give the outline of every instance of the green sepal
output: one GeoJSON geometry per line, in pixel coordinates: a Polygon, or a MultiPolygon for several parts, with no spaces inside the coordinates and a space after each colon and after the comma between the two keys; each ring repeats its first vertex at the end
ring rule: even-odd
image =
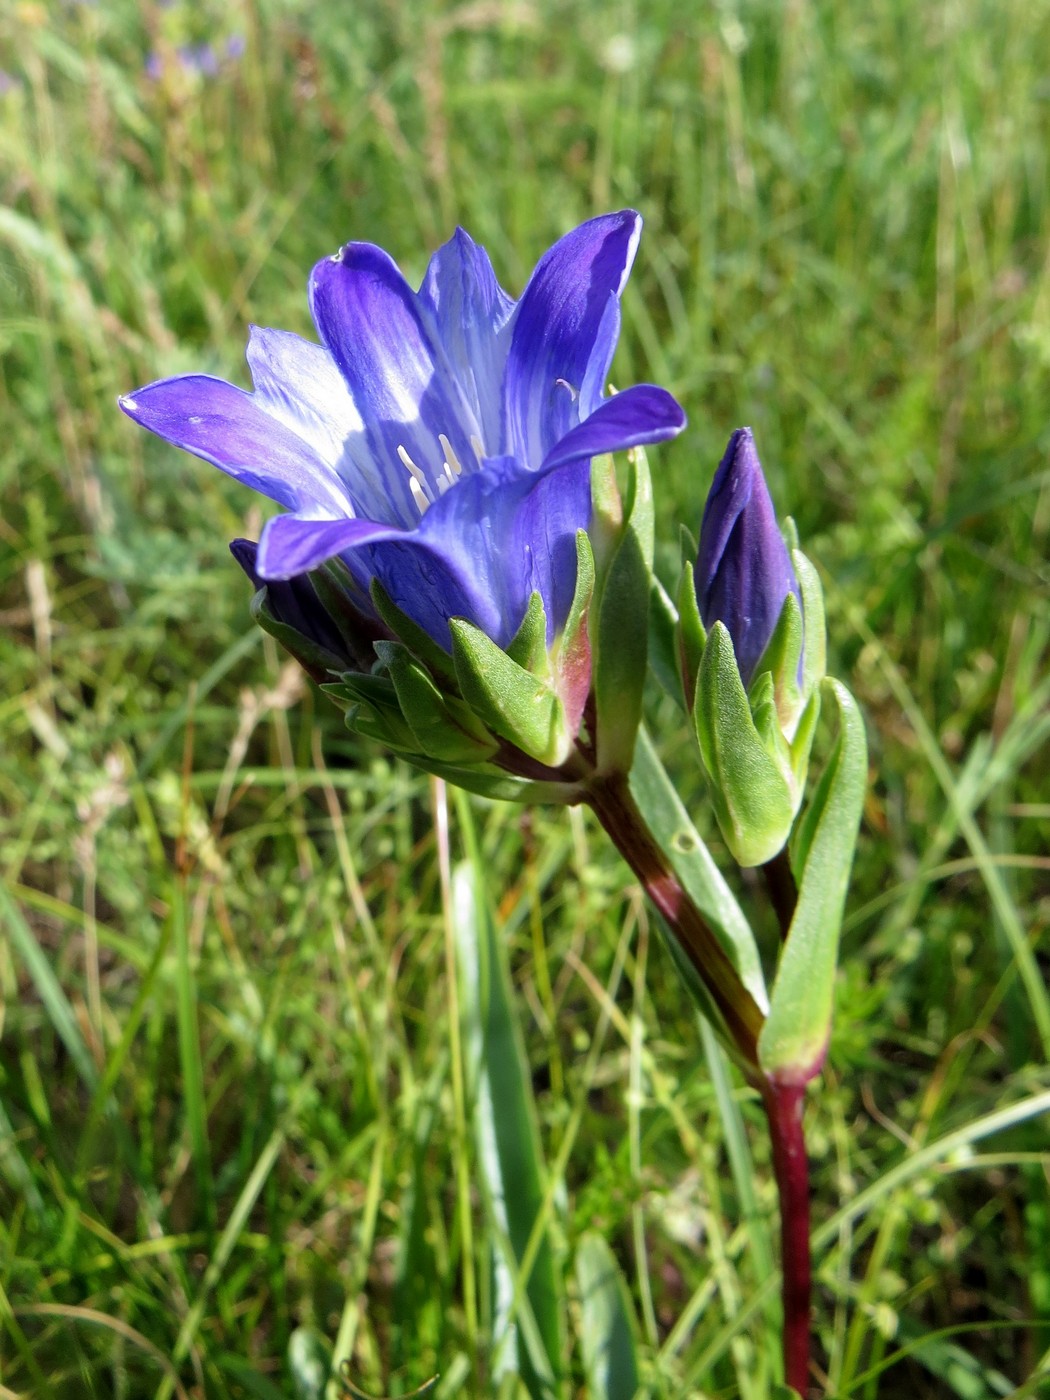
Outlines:
{"type": "Polygon", "coordinates": [[[347,656],[342,663],[345,668],[347,658],[352,658],[358,668],[367,670],[372,658],[372,645],[377,629],[374,618],[366,611],[368,601],[343,561],[337,556],[310,573],[310,581],[321,603],[342,637],[347,649],[347,656]],[[361,601],[363,607],[358,607],[356,599],[361,601]]]}
{"type": "Polygon", "coordinates": [[[791,772],[789,747],[780,727],[780,717],[777,709],[775,689],[772,674],[767,671],[759,675],[748,694],[748,701],[755,729],[767,752],[770,756],[779,761],[782,771],[791,772]]]}
{"type": "Polygon", "coordinates": [[[402,753],[414,753],[418,748],[418,742],[402,714],[395,689],[389,677],[381,674],[346,671],[338,680],[321,685],[321,689],[344,709],[347,727],[368,737],[376,739],[402,753]]]}
{"type": "Polygon", "coordinates": [[[700,751],[709,778],[713,804],[722,834],[735,860],[744,868],[763,864],[782,850],[790,832],[797,803],[782,766],[768,751],[757,730],[739,672],[729,631],[718,621],[709,633],[698,676],[693,714],[700,751]]]}
{"type": "Polygon", "coordinates": [[[623,503],[618,486],[614,459],[611,454],[603,454],[591,460],[591,487],[592,519],[589,531],[597,575],[603,575],[616,548],[623,526],[624,516],[623,503]]]}
{"type": "Polygon", "coordinates": [[[804,790],[811,749],[821,709],[821,687],[817,686],[811,695],[803,711],[790,746],[791,765],[800,800],[804,790]]]}
{"type": "Polygon", "coordinates": [[[699,547],[697,539],[685,525],[681,524],[679,528],[679,539],[682,564],[695,571],[699,552],[699,547]]]}
{"type": "Polygon", "coordinates": [[[642,695],[647,667],[648,619],[654,537],[652,488],[646,457],[641,447],[628,452],[627,487],[623,504],[623,520],[618,539],[607,554],[595,547],[597,576],[591,613],[592,673],[596,708],[597,772],[602,773],[629,773],[641,711],[642,695]]]}
{"type": "Polygon", "coordinates": [[[320,682],[333,673],[338,673],[346,666],[346,658],[335,654],[290,626],[278,620],[269,609],[268,591],[265,586],[256,591],[250,603],[250,614],[258,626],[274,638],[307,672],[315,681],[320,682]]]}
{"type": "Polygon", "coordinates": [[[405,756],[415,755],[419,743],[399,714],[362,702],[355,702],[345,712],[345,723],[349,729],[384,745],[405,756]]]}
{"type": "Polygon", "coordinates": [[[799,672],[803,649],[804,633],[802,609],[794,592],[788,592],[770,639],[755,668],[751,691],[752,706],[755,706],[755,689],[767,675],[771,676],[779,719],[778,726],[790,742],[804,704],[804,695],[799,685],[799,672]]]}
{"type": "Polygon", "coordinates": [[[803,659],[802,694],[807,697],[816,690],[826,674],[826,627],[822,585],[815,567],[797,547],[791,549],[791,556],[802,598],[802,611],[805,639],[803,659]]]}
{"type": "Polygon", "coordinates": [[[380,617],[396,639],[404,643],[431,674],[445,681],[455,683],[455,669],[450,656],[433,638],[394,603],[378,579],[373,578],[370,590],[371,599],[380,617]]]}
{"type": "Polygon", "coordinates": [[[695,583],[695,564],[688,561],[684,566],[679,582],[677,600],[678,609],[677,658],[680,681],[687,709],[692,709],[695,694],[696,682],[706,643],[706,632],[700,616],[695,583]]]}
{"type": "Polygon", "coordinates": [[[545,680],[549,679],[550,671],[546,640],[547,620],[542,595],[534,590],[530,597],[526,612],[517,632],[506,649],[506,654],[521,667],[532,675],[545,680]]]}
{"type": "Polygon", "coordinates": [[[574,737],[578,732],[591,686],[592,657],[588,627],[589,613],[595,586],[595,565],[590,540],[585,530],[579,529],[576,536],[576,554],[577,568],[574,594],[567,619],[560,635],[555,639],[551,654],[555,685],[565,711],[567,728],[574,737]]]}
{"type": "Polygon", "coordinates": [[[867,775],[867,749],[862,717],[850,692],[839,681],[826,677],[821,688],[833,699],[839,728],[834,747],[801,822],[794,845],[792,864],[799,886],[798,901],[772,989],[770,1011],[759,1038],[759,1064],[769,1077],[801,1084],[814,1076],[823,1064],[830,1032],[840,927],[866,787],[867,775]]]}
{"type": "Polygon", "coordinates": [[[566,761],[572,746],[572,736],[568,733],[562,705],[550,684],[533,676],[514,661],[481,630],[466,619],[450,619],[452,651],[460,693],[482,723],[490,730],[542,763],[555,767],[566,761]]]}
{"type": "Polygon", "coordinates": [[[387,676],[373,672],[344,671],[339,679],[322,685],[321,690],[338,701],[344,697],[352,703],[362,702],[375,708],[400,714],[396,692],[392,682],[387,676]]]}
{"type": "Polygon", "coordinates": [[[427,756],[449,763],[483,762],[497,751],[498,745],[461,700],[443,694],[403,643],[376,642],[375,650],[391,679],[402,715],[418,741],[419,750],[427,756]]]}
{"type": "Polygon", "coordinates": [[[475,794],[489,799],[525,803],[539,802],[560,805],[575,805],[583,799],[584,794],[579,784],[539,781],[520,778],[489,763],[466,767],[449,764],[423,756],[414,755],[409,759],[415,766],[475,794]]]}

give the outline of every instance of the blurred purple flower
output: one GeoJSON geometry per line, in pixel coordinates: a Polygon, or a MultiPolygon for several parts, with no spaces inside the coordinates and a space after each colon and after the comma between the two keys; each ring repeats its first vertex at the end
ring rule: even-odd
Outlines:
{"type": "MultiPolygon", "coordinates": [[[[183,45],[174,50],[174,56],[179,67],[187,74],[195,74],[205,78],[216,78],[227,63],[236,63],[243,55],[246,49],[246,41],[242,35],[234,34],[227,39],[220,51],[209,42],[183,45]]],[[[145,59],[144,72],[153,81],[161,80],[165,70],[165,57],[161,52],[153,51],[145,59]]]]}
{"type": "Polygon", "coordinates": [[[735,430],[716,473],[705,505],[695,576],[697,597],[702,621],[708,630],[719,620],[728,629],[745,688],[750,684],[756,667],[772,635],[787,596],[791,591],[801,600],[798,582],[780,529],[749,428],[735,430]]]}
{"type": "Polygon", "coordinates": [[[642,384],[605,399],[602,394],[620,327],[619,299],[635,255],[642,220],[632,210],[595,218],[563,237],[542,257],[517,304],[500,288],[486,252],[460,229],[432,257],[418,293],[413,291],[387,253],[372,244],[351,243],[313,268],[308,293],[320,346],[279,330],[252,328],[247,353],[256,392],[249,393],[211,376],[193,375],[156,382],[121,400],[123,411],[159,436],[206,459],[287,509],[265,526],[251,572],[261,580],[292,580],[339,555],[362,591],[376,578],[397,606],[444,648],[450,647],[449,617],[467,618],[503,647],[514,637],[534,590],[545,602],[549,642],[566,621],[576,580],[576,532],[591,521],[590,458],[675,436],[685,424],[682,409],[665,389],[642,384]]]}

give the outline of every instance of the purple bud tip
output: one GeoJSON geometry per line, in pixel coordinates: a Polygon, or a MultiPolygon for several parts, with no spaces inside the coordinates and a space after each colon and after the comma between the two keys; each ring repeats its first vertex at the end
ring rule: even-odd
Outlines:
{"type": "Polygon", "coordinates": [[[698,604],[702,620],[708,630],[719,620],[729,630],[744,686],[750,685],[756,667],[770,639],[789,591],[799,596],[799,587],[766,484],[749,427],[735,430],[716,473],[705,505],[695,577],[698,604]]]}

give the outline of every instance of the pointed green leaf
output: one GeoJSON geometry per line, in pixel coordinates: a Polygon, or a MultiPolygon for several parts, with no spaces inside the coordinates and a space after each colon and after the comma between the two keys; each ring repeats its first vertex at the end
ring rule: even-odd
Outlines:
{"type": "Polygon", "coordinates": [[[632,1400],[640,1383],[636,1346],[637,1327],[629,1293],[617,1260],[604,1238],[595,1232],[588,1232],[581,1237],[576,1249],[575,1270],[580,1299],[581,1321],[581,1346],[589,1400],[632,1400]]]}
{"type": "Polygon", "coordinates": [[[278,620],[270,610],[267,587],[262,587],[254,594],[250,606],[250,614],[258,626],[274,638],[308,673],[316,681],[321,682],[331,674],[340,672],[346,666],[346,658],[338,656],[290,626],[278,620]]]}
{"type": "Polygon", "coordinates": [[[770,1012],[759,1040],[760,1063],[767,1075],[804,1081],[819,1071],[830,1034],[839,932],[867,780],[867,749],[862,717],[851,694],[840,682],[829,678],[822,684],[836,706],[839,730],[834,747],[799,828],[794,866],[799,882],[798,906],[782,953],[772,991],[770,1012]]]}
{"type": "Polygon", "coordinates": [[[568,733],[574,736],[578,733],[591,687],[591,646],[588,628],[589,612],[595,585],[595,565],[589,538],[585,530],[579,529],[576,538],[577,570],[573,599],[565,625],[560,636],[555,639],[552,658],[556,689],[564,708],[568,733]]]}
{"type": "Polygon", "coordinates": [[[713,804],[722,834],[736,861],[745,868],[765,863],[783,848],[794,820],[794,800],[786,777],[757,732],[739,673],[729,631],[717,621],[708,636],[698,678],[694,711],[694,721],[704,765],[708,773],[713,804]]]}
{"type": "Polygon", "coordinates": [[[445,779],[450,783],[467,791],[489,799],[527,803],[549,803],[555,805],[573,805],[582,801],[583,793],[580,785],[574,782],[548,782],[523,779],[502,770],[490,763],[467,767],[458,766],[413,753],[406,756],[419,769],[445,779]]]}
{"type": "Polygon", "coordinates": [[[683,707],[683,692],[680,675],[677,638],[678,616],[675,606],[659,579],[654,576],[650,597],[649,664],[654,676],[661,687],[679,707],[683,707]]]}
{"type": "Polygon", "coordinates": [[[373,604],[383,621],[397,639],[404,643],[432,674],[454,684],[455,672],[451,657],[429,634],[403,612],[392,600],[378,579],[373,579],[370,590],[373,604]]]}
{"type": "Polygon", "coordinates": [[[386,746],[407,757],[414,756],[418,748],[418,742],[399,714],[394,714],[389,711],[380,710],[364,702],[359,702],[352,705],[345,713],[345,725],[352,731],[386,746]]]}
{"type": "Polygon", "coordinates": [[[416,737],[421,753],[442,761],[457,764],[483,761],[495,753],[498,745],[463,702],[454,697],[445,697],[403,643],[376,642],[376,654],[385,665],[393,684],[402,715],[416,737]]]}
{"type": "Polygon", "coordinates": [[[530,597],[529,603],[521,625],[506,650],[508,656],[530,674],[545,680],[549,678],[550,669],[547,651],[547,620],[542,595],[535,590],[530,597]]]}
{"type": "Polygon", "coordinates": [[[348,654],[364,670],[371,662],[372,642],[380,629],[368,606],[368,595],[362,592],[343,560],[337,557],[310,573],[310,580],[320,601],[344,640],[348,654]]]}
{"type": "MultiPolygon", "coordinates": [[[[748,921],[691,820],[659,759],[644,724],[639,732],[629,787],[645,822],[738,973],[742,983],[762,1012],[769,1005],[756,942],[748,921]]],[[[708,1017],[717,1027],[719,1019],[716,1012],[708,1017]]]]}
{"type": "Polygon", "coordinates": [[[466,803],[457,806],[472,857],[453,872],[453,905],[469,1071],[475,1097],[473,1120],[477,1136],[478,1168],[494,1223],[495,1313],[492,1326],[495,1378],[507,1373],[520,1374],[533,1400],[557,1394],[564,1367],[564,1300],[547,1227],[539,1224],[546,1196],[545,1176],[527,1058],[516,1015],[505,942],[499,935],[489,911],[482,860],[475,843],[466,803]]]}
{"type": "Polygon", "coordinates": [[[653,510],[651,483],[645,454],[639,447],[628,454],[628,475],[623,527],[604,571],[599,565],[592,616],[593,685],[597,717],[597,767],[599,772],[629,772],[641,710],[641,701],[647,667],[648,615],[652,578],[653,510]]]}
{"type": "Polygon", "coordinates": [[[793,592],[789,592],[783,605],[771,638],[757,664],[750,697],[754,708],[754,690],[765,675],[771,674],[778,703],[779,722],[789,737],[793,734],[803,702],[803,694],[799,686],[799,665],[803,648],[803,615],[798,599],[793,592]]]}
{"type": "Polygon", "coordinates": [[[813,692],[801,716],[793,739],[790,746],[791,764],[800,799],[804,791],[811,749],[821,709],[821,689],[819,685],[813,692]]]}
{"type": "Polygon", "coordinates": [[[700,616],[695,583],[694,564],[688,563],[683,569],[679,584],[677,601],[678,606],[677,661],[682,691],[688,709],[692,708],[694,701],[696,681],[706,644],[706,632],[700,616]]]}
{"type": "Polygon", "coordinates": [[[826,673],[826,629],[822,586],[816,568],[797,547],[792,550],[792,562],[800,585],[805,642],[803,658],[803,670],[802,693],[808,696],[819,684],[826,673]]]}
{"type": "Polygon", "coordinates": [[[781,756],[785,767],[789,767],[790,759],[789,748],[780,728],[779,716],[776,706],[776,697],[772,674],[768,671],[762,673],[752,685],[748,698],[755,729],[767,752],[774,756],[781,756]]]}
{"type": "Polygon", "coordinates": [[[562,707],[550,684],[531,675],[514,661],[477,627],[463,619],[451,619],[450,625],[455,666],[461,695],[484,726],[540,762],[556,767],[565,761],[571,748],[571,736],[567,734],[562,707]]]}

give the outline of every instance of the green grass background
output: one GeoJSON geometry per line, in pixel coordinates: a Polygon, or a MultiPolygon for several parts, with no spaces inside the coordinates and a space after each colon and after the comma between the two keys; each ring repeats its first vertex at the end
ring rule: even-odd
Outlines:
{"type": "MultiPolygon", "coordinates": [[[[304,282],[311,263],[351,237],[382,243],[413,278],[458,221],[484,243],[515,294],[543,249],[576,220],[629,203],[647,220],[614,372],[619,385],[655,378],[685,402],[689,432],[652,455],[665,578],[675,575],[678,524],[694,528],[729,430],[751,423],[776,499],[826,577],[832,670],[853,686],[868,720],[873,775],[849,905],[830,1067],[809,1098],[817,1253],[816,1356],[830,1395],[977,1400],[1047,1394],[1050,1354],[1047,929],[1050,343],[1050,9],[1042,0],[641,2],[556,0],[12,3],[0,17],[0,1024],[0,1397],[318,1397],[332,1346],[365,1391],[402,1396],[439,1371],[438,1396],[520,1394],[499,1340],[549,1304],[563,1330],[565,1366],[550,1395],[765,1398],[776,1374],[775,1197],[760,1111],[700,1032],[635,886],[587,815],[460,802],[341,728],[339,716],[248,622],[248,593],[225,542],[259,528],[261,503],[201,463],[146,437],[117,412],[115,396],[160,375],[200,369],[246,381],[242,353],[249,321],[309,332],[304,282]],[[480,1071],[469,1020],[478,980],[455,891],[474,869],[478,937],[492,906],[514,990],[501,1021],[521,1149],[545,1200],[526,1287],[472,1109],[480,1071]],[[603,1392],[592,1363],[600,1327],[585,1284],[595,1230],[608,1239],[628,1292],[607,1291],[633,1339],[603,1392]],[[185,68],[179,46],[243,39],[212,77],[185,68]],[[499,1289],[519,1278],[509,1324],[499,1289]]],[[[666,759],[721,857],[678,712],[654,694],[649,717],[666,759]]]]}

